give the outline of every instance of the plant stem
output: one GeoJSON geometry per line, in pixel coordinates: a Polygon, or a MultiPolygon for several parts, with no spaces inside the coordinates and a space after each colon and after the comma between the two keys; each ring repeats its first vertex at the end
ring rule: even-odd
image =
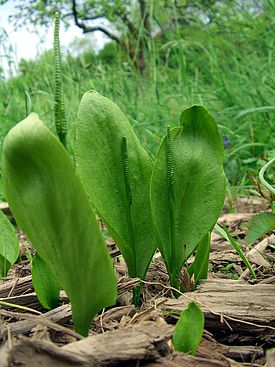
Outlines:
{"type": "Polygon", "coordinates": [[[61,74],[61,58],[59,36],[59,13],[56,11],[54,21],[54,77],[55,81],[54,96],[55,105],[54,106],[54,114],[56,130],[60,140],[62,144],[66,147],[66,141],[67,127],[65,113],[64,97],[63,92],[61,74]]]}
{"type": "MultiPolygon", "coordinates": [[[[130,248],[131,248],[133,252],[134,262],[134,268],[132,272],[134,275],[138,277],[136,270],[137,269],[136,262],[136,255],[135,242],[133,226],[132,215],[131,211],[132,201],[132,191],[130,183],[129,170],[128,154],[127,147],[127,141],[125,136],[123,136],[121,144],[121,152],[122,166],[124,181],[125,190],[127,202],[126,207],[127,229],[128,229],[129,239],[130,248]]],[[[133,302],[137,308],[140,304],[141,285],[133,289],[133,302]]]]}
{"type": "Polygon", "coordinates": [[[168,125],[167,130],[167,187],[169,206],[170,231],[170,245],[169,268],[169,274],[171,286],[179,290],[179,286],[178,277],[175,271],[175,266],[174,266],[176,254],[176,242],[175,227],[176,229],[175,220],[175,199],[174,176],[174,163],[172,147],[171,140],[170,128],[168,125]],[[172,273],[171,271],[172,268],[172,273]]]}

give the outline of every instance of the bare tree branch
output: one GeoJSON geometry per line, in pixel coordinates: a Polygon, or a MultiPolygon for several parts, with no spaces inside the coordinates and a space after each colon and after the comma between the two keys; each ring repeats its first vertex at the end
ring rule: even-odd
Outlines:
{"type": "MultiPolygon", "coordinates": [[[[72,0],[72,10],[74,21],[77,26],[83,30],[83,33],[89,33],[97,31],[99,31],[103,33],[111,39],[118,43],[118,44],[123,45],[123,43],[118,36],[117,36],[104,27],[100,26],[93,26],[89,27],[87,26],[83,23],[79,21],[77,9],[77,5],[75,0],[72,0]]],[[[92,20],[91,17],[90,20],[92,20]]]]}

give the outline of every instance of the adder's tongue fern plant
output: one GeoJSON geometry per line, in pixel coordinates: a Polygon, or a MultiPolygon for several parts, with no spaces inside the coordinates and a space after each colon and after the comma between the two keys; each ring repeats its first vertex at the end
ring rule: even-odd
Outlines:
{"type": "MultiPolygon", "coordinates": [[[[107,251],[94,214],[90,202],[102,218],[125,259],[130,276],[144,279],[155,250],[158,245],[167,268],[171,284],[174,288],[182,290],[181,271],[188,258],[196,252],[195,262],[188,269],[189,274],[195,276],[195,285],[201,279],[206,277],[210,244],[210,234],[221,210],[225,195],[225,178],[223,168],[223,144],[215,121],[202,106],[193,106],[184,110],[180,118],[180,125],[173,129],[167,128],[167,133],[160,145],[155,163],[140,143],[129,121],[117,105],[107,98],[94,91],[86,92],[80,103],[78,114],[75,146],[76,168],[66,151],[66,122],[61,77],[61,64],[59,40],[59,14],[55,13],[54,33],[54,61],[55,67],[54,116],[58,140],[35,114],[31,114],[10,131],[4,143],[3,166],[5,191],[16,220],[39,252],[33,263],[36,290],[43,304],[48,308],[57,303],[60,288],[64,289],[71,301],[73,318],[77,331],[87,336],[90,321],[101,308],[114,304],[116,297],[115,277],[110,257],[107,251]],[[39,278],[51,273],[43,290],[39,285],[39,278]]],[[[133,301],[138,306],[140,299],[141,285],[133,290],[133,301]]]]}
{"type": "Polygon", "coordinates": [[[223,169],[223,144],[214,120],[203,107],[195,105],[182,111],[180,119],[180,125],[172,130],[168,127],[167,133],[160,146],[157,155],[152,174],[150,192],[153,221],[157,243],[167,268],[172,286],[177,289],[181,288],[180,273],[188,258],[197,250],[196,264],[190,272],[198,277],[205,276],[205,271],[200,271],[201,266],[204,270],[207,259],[202,254],[203,249],[209,254],[209,238],[208,233],[212,230],[222,208],[225,195],[225,177],[223,169]]]}
{"type": "MultiPolygon", "coordinates": [[[[107,98],[94,91],[90,91],[85,94],[81,100],[78,113],[75,149],[76,164],[77,170],[94,206],[106,225],[119,248],[127,264],[129,276],[144,279],[152,257],[156,248],[156,243],[153,233],[153,227],[150,202],[150,179],[153,167],[153,162],[141,144],[127,118],[116,104],[107,98]]],[[[134,289],[134,303],[139,305],[140,287],[134,289]]]]}

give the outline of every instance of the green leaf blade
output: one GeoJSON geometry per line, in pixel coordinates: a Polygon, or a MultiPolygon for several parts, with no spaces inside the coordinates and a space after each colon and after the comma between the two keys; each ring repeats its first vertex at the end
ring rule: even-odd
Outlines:
{"type": "Polygon", "coordinates": [[[195,355],[198,346],[201,340],[204,328],[204,315],[198,305],[194,302],[190,302],[186,310],[182,312],[181,316],[176,325],[173,335],[173,344],[176,351],[190,354],[195,355]]]}
{"type": "Polygon", "coordinates": [[[196,287],[202,279],[207,279],[208,273],[208,266],[210,250],[210,232],[208,232],[206,236],[202,239],[198,245],[194,262],[194,276],[195,282],[194,286],[196,287]]]}
{"type": "Polygon", "coordinates": [[[61,289],[53,272],[51,268],[47,264],[39,255],[36,251],[36,253],[32,259],[31,266],[32,280],[34,287],[36,293],[39,301],[45,309],[52,309],[58,306],[59,299],[59,295],[61,289]]]}
{"type": "Polygon", "coordinates": [[[213,227],[223,206],[225,195],[225,177],[223,169],[223,144],[214,120],[202,106],[193,106],[183,111],[181,118],[181,126],[171,130],[171,152],[173,159],[173,180],[175,201],[170,199],[167,163],[168,139],[167,134],[162,142],[158,152],[151,180],[151,201],[154,225],[159,247],[171,277],[178,277],[180,271],[184,261],[190,256],[202,239],[213,227]]]}
{"type": "Polygon", "coordinates": [[[116,282],[111,260],[107,251],[94,214],[88,200],[87,195],[75,173],[73,165],[65,149],[55,136],[45,127],[36,114],[32,114],[13,128],[5,139],[3,161],[4,183],[5,191],[13,213],[17,222],[24,231],[44,261],[51,267],[60,285],[66,292],[72,304],[72,312],[76,330],[83,335],[87,335],[90,322],[99,310],[115,303],[116,295],[116,282]]]}
{"type": "Polygon", "coordinates": [[[94,91],[89,91],[83,97],[79,108],[76,141],[76,158],[77,170],[93,204],[107,226],[113,238],[119,247],[126,261],[130,277],[144,278],[151,259],[155,250],[156,246],[152,231],[152,223],[149,192],[150,180],[153,164],[147,152],[143,149],[128,120],[116,104],[94,91]],[[123,160],[127,156],[127,183],[125,186],[125,164],[123,160]],[[131,195],[131,204],[129,207],[129,191],[131,195]],[[127,145],[127,154],[122,152],[127,145]]]}
{"type": "Polygon", "coordinates": [[[19,242],[14,228],[6,217],[0,209],[0,277],[5,277],[10,267],[14,264],[17,259],[19,255],[19,242]]]}

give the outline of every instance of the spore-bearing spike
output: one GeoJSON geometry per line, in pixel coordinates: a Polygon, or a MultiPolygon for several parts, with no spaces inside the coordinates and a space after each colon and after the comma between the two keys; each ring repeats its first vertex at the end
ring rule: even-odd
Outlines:
{"type": "Polygon", "coordinates": [[[172,149],[171,142],[171,137],[170,126],[168,126],[167,129],[167,182],[168,196],[169,200],[171,199],[175,200],[174,178],[174,162],[172,149]]]}
{"type": "Polygon", "coordinates": [[[66,137],[67,129],[65,113],[64,99],[62,87],[61,72],[61,58],[59,38],[59,28],[60,20],[59,13],[56,11],[54,19],[54,77],[55,81],[54,98],[54,108],[55,124],[57,133],[64,146],[66,137]]]}

